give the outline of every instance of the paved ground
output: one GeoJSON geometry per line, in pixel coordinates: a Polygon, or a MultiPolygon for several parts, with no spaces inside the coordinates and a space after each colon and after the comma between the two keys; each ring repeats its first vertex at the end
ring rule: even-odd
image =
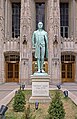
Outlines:
{"type": "Polygon", "coordinates": [[[77,83],[63,83],[62,86],[62,88],[64,88],[68,90],[73,93],[73,94],[77,96],[77,83]]]}
{"type": "MultiPolygon", "coordinates": [[[[20,88],[20,85],[17,83],[2,83],[4,84],[0,84],[0,101],[11,92],[15,89],[18,88],[20,88]]],[[[63,83],[61,86],[61,87],[66,89],[73,93],[73,94],[77,96],[77,83],[63,83]]],[[[50,85],[50,89],[55,88],[57,87],[54,85],[50,85]]],[[[26,89],[31,89],[31,85],[27,86],[26,85],[26,89]]]]}
{"type": "Polygon", "coordinates": [[[0,101],[6,96],[10,93],[15,89],[21,86],[18,85],[20,84],[14,83],[2,83],[4,84],[0,84],[0,101]]]}

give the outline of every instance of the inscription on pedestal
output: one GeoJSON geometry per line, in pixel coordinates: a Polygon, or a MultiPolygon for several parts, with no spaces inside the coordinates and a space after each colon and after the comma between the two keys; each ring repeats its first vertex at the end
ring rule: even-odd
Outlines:
{"type": "Polygon", "coordinates": [[[32,96],[49,96],[49,82],[32,82],[32,96]]]}

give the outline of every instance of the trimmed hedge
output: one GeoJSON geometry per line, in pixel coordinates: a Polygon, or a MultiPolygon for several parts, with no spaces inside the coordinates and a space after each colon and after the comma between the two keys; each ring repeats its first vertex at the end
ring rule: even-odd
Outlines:
{"type": "Polygon", "coordinates": [[[20,90],[15,94],[13,106],[14,111],[19,112],[23,112],[25,108],[25,106],[24,106],[26,102],[25,100],[25,96],[23,92],[20,90]]]}
{"type": "Polygon", "coordinates": [[[60,93],[59,91],[56,91],[56,93],[53,99],[52,98],[52,102],[50,104],[48,111],[49,115],[49,119],[64,119],[65,117],[65,112],[62,101],[61,102],[60,93]]]}

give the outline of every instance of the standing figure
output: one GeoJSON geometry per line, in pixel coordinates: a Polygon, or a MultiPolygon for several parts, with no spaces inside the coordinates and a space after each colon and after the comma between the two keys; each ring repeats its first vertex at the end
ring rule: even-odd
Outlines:
{"type": "Polygon", "coordinates": [[[48,57],[48,41],[47,32],[43,30],[43,24],[44,23],[40,22],[38,24],[38,30],[34,31],[32,38],[32,44],[35,49],[35,58],[37,58],[37,60],[38,72],[42,72],[40,73],[44,72],[43,69],[44,58],[45,54],[47,59],[48,57]]]}

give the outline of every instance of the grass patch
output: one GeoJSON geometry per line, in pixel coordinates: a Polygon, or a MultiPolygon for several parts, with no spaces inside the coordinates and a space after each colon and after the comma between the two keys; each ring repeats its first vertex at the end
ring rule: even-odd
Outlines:
{"type": "MultiPolygon", "coordinates": [[[[65,118],[66,119],[77,119],[77,107],[69,98],[65,98],[62,92],[60,90],[60,94],[64,107],[66,113],[65,118]]],[[[30,107],[32,115],[35,116],[35,119],[46,119],[48,112],[47,113],[50,103],[46,103],[42,104],[40,102],[38,110],[35,110],[35,105],[34,104],[30,104],[30,107]]],[[[8,105],[8,109],[6,113],[6,119],[25,119],[23,118],[24,112],[14,112],[13,109],[12,104],[13,106],[13,99],[8,105]]],[[[24,91],[26,99],[26,101],[28,101],[31,95],[31,91],[30,90],[28,91],[24,91]]],[[[50,91],[50,96],[52,99],[55,94],[55,91],[50,91]]]]}

